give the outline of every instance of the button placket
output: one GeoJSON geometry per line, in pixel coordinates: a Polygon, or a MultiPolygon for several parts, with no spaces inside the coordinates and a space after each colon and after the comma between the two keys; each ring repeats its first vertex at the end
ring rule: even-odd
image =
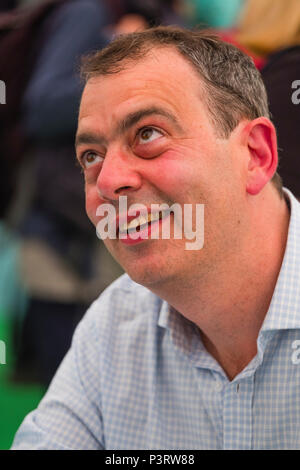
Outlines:
{"type": "Polygon", "coordinates": [[[232,382],[224,387],[223,400],[223,449],[252,449],[252,405],[254,386],[254,377],[253,375],[237,382],[232,382]]]}

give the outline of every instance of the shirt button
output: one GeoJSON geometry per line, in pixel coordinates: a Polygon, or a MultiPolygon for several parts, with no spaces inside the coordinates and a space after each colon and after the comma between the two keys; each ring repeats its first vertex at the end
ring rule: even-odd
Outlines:
{"type": "Polygon", "coordinates": [[[223,386],[221,382],[217,382],[215,386],[215,390],[218,392],[220,392],[223,388],[223,386]]]}

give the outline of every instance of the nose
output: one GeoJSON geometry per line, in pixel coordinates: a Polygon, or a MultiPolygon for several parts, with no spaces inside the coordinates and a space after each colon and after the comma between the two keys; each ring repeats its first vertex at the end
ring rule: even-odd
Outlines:
{"type": "Polygon", "coordinates": [[[115,148],[115,149],[108,150],[104,159],[97,181],[97,187],[100,197],[107,200],[118,200],[120,195],[125,195],[137,190],[141,187],[142,178],[137,170],[136,158],[125,150],[115,148]]]}

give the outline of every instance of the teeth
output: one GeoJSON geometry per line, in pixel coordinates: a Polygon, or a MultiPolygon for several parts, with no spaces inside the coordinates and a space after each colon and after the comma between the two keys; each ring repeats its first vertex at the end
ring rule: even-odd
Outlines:
{"type": "MultiPolygon", "coordinates": [[[[157,212],[153,214],[151,213],[148,214],[147,218],[143,216],[140,216],[132,220],[127,224],[127,223],[122,224],[120,227],[120,232],[125,232],[128,230],[136,228],[136,227],[144,225],[150,222],[156,221],[160,219],[160,214],[161,213],[157,212]]],[[[164,216],[164,213],[161,215],[164,216]]]]}
{"type": "Polygon", "coordinates": [[[148,216],[148,222],[153,221],[159,220],[160,214],[159,216],[159,212],[157,212],[153,214],[150,213],[148,216]]]}
{"type": "Polygon", "coordinates": [[[124,232],[127,231],[127,224],[125,223],[126,224],[122,224],[120,227],[120,232],[124,232]]]}
{"type": "Polygon", "coordinates": [[[127,229],[131,229],[135,228],[140,225],[146,224],[148,221],[145,217],[141,216],[139,217],[134,219],[128,224],[127,229]]]}

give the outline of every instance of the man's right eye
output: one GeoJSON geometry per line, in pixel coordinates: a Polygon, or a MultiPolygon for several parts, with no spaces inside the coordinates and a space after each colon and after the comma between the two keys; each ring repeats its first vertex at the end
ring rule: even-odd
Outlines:
{"type": "Polygon", "coordinates": [[[103,161],[103,157],[96,153],[97,152],[90,151],[88,151],[84,153],[81,158],[81,162],[84,168],[85,169],[86,169],[94,165],[103,161]]]}

